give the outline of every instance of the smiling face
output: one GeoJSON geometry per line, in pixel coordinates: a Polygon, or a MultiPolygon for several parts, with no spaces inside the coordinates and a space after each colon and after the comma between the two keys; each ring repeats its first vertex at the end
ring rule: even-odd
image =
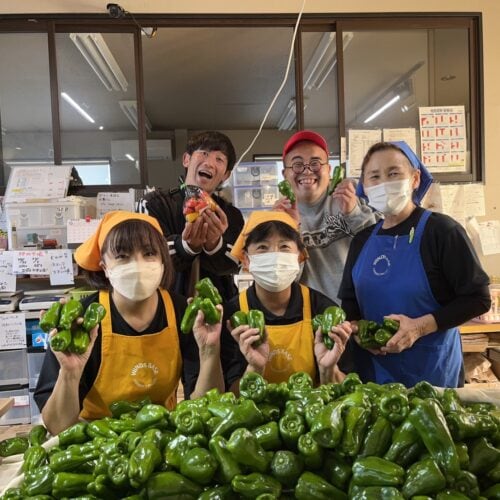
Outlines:
{"type": "Polygon", "coordinates": [[[230,171],[227,170],[228,164],[228,160],[225,154],[220,151],[208,151],[200,149],[194,151],[192,154],[184,153],[183,160],[183,165],[186,169],[186,184],[195,185],[206,191],[207,193],[212,194],[218,186],[230,176],[230,171]]]}
{"type": "Polygon", "coordinates": [[[324,164],[318,172],[312,172],[307,166],[302,173],[298,174],[293,172],[291,168],[284,168],[284,176],[290,183],[296,195],[299,202],[307,204],[315,204],[325,193],[328,186],[330,174],[327,152],[313,142],[303,141],[296,144],[286,155],[284,161],[285,167],[291,167],[292,163],[299,162],[308,163],[312,160],[320,160],[324,164]]]}

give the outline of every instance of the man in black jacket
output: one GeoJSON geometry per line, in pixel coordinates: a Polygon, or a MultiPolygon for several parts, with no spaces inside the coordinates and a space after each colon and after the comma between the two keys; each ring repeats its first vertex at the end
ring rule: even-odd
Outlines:
{"type": "Polygon", "coordinates": [[[207,209],[192,223],[186,222],[183,214],[184,188],[173,188],[168,191],[156,190],[147,194],[139,203],[139,212],[147,213],[158,220],[168,241],[170,252],[176,272],[174,291],[187,296],[192,295],[194,282],[199,278],[209,276],[225,300],[231,298],[237,292],[232,277],[238,270],[238,265],[229,255],[232,246],[242,229],[244,221],[240,211],[222,198],[214,194],[217,187],[229,177],[236,161],[235,150],[229,138],[220,132],[208,131],[196,135],[189,139],[183,158],[183,165],[187,171],[185,184],[198,186],[212,196],[218,207],[214,210],[207,209]]]}

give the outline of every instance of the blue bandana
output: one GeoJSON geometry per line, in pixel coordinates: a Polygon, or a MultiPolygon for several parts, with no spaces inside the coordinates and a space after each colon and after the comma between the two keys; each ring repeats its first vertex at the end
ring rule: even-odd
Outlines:
{"type": "MultiPolygon", "coordinates": [[[[433,182],[433,178],[431,174],[405,141],[391,141],[390,143],[398,147],[406,156],[413,168],[420,170],[420,184],[413,194],[413,200],[418,206],[420,203],[433,182]]],[[[361,179],[356,188],[356,195],[367,200],[367,197],[364,191],[361,179]]]]}

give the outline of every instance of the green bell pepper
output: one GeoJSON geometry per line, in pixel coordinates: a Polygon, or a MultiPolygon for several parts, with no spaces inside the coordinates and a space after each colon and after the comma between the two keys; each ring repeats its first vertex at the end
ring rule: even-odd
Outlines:
{"type": "Polygon", "coordinates": [[[135,418],[136,427],[138,431],[142,431],[150,427],[161,428],[168,426],[169,414],[168,410],[163,406],[155,404],[147,404],[138,411],[135,418]]]}
{"type": "Polygon", "coordinates": [[[106,315],[106,308],[101,304],[96,302],[90,304],[85,311],[83,317],[83,321],[82,326],[85,331],[89,332],[99,324],[106,315]]]}
{"type": "Polygon", "coordinates": [[[346,317],[345,311],[341,308],[337,306],[328,306],[324,311],[322,315],[322,320],[321,327],[323,336],[331,340],[328,336],[332,328],[345,321],[346,317]]]}
{"type": "Polygon", "coordinates": [[[382,328],[384,329],[393,335],[398,331],[400,326],[400,322],[397,320],[388,318],[384,318],[382,322],[382,328]]]}
{"type": "Polygon", "coordinates": [[[267,403],[260,403],[259,408],[263,416],[265,421],[278,421],[281,415],[281,411],[279,407],[278,406],[267,403]]]}
{"type": "Polygon", "coordinates": [[[360,457],[373,456],[383,457],[390,447],[393,433],[393,427],[390,421],[380,414],[369,428],[364,439],[359,455],[360,457]]]}
{"type": "Polygon", "coordinates": [[[467,445],[465,443],[455,442],[455,446],[459,460],[460,468],[463,470],[468,470],[470,459],[469,461],[468,449],[467,445]]]}
{"type": "Polygon", "coordinates": [[[147,482],[146,489],[148,500],[163,500],[167,498],[177,498],[185,500],[191,499],[196,500],[202,492],[202,487],[180,474],[172,471],[165,472],[160,472],[152,475],[147,482]]]}
{"type": "Polygon", "coordinates": [[[278,480],[285,488],[294,488],[304,468],[304,464],[300,456],[288,450],[278,450],[273,456],[270,467],[272,476],[278,480]]]}
{"type": "Polygon", "coordinates": [[[101,420],[96,420],[89,422],[86,431],[88,435],[92,438],[101,437],[112,439],[118,437],[118,434],[110,428],[108,422],[103,419],[99,419],[101,420]]]}
{"type": "Polygon", "coordinates": [[[188,304],[183,315],[181,322],[180,328],[182,333],[187,334],[191,332],[193,328],[195,320],[203,300],[201,296],[197,296],[188,304]]]}
{"type": "Polygon", "coordinates": [[[437,494],[436,499],[437,500],[469,500],[470,497],[467,496],[457,491],[448,489],[441,492],[437,494]]]}
{"type": "Polygon", "coordinates": [[[259,330],[259,340],[253,343],[253,347],[257,347],[265,341],[265,320],[264,313],[259,310],[249,310],[247,316],[248,324],[249,328],[255,328],[259,330]]]}
{"type": "Polygon", "coordinates": [[[267,388],[267,392],[266,401],[279,407],[280,408],[284,407],[289,397],[290,390],[289,390],[287,382],[283,382],[279,383],[268,383],[267,388]]]}
{"type": "Polygon", "coordinates": [[[90,474],[83,474],[67,472],[59,472],[55,474],[52,485],[52,495],[58,499],[75,497],[81,494],[87,493],[87,485],[93,480],[93,476],[90,474]]]}
{"type": "Polygon", "coordinates": [[[298,438],[306,432],[306,427],[304,419],[301,415],[297,414],[287,413],[280,419],[278,424],[281,438],[288,449],[297,450],[298,438]]]}
{"type": "Polygon", "coordinates": [[[431,399],[425,399],[418,402],[409,414],[408,418],[417,431],[430,454],[443,472],[448,481],[457,476],[460,469],[459,460],[453,440],[447,426],[445,418],[437,402],[431,399]]]}
{"type": "Polygon", "coordinates": [[[77,447],[75,448],[70,448],[54,453],[49,456],[49,466],[54,472],[77,471],[77,469],[89,460],[95,459],[99,456],[100,450],[95,448],[89,451],[81,449],[77,447]]]}
{"type": "Polygon", "coordinates": [[[323,462],[324,451],[314,439],[311,433],[309,432],[300,436],[297,443],[297,447],[298,451],[304,462],[305,466],[308,470],[313,470],[318,469],[322,466],[323,462]]]}
{"type": "Polygon", "coordinates": [[[13,437],[5,439],[0,442],[0,457],[6,457],[14,455],[23,453],[27,450],[29,446],[29,442],[28,438],[24,437],[13,437]]]}
{"type": "Polygon", "coordinates": [[[219,481],[225,484],[230,483],[235,476],[242,473],[240,466],[232,456],[230,452],[227,448],[227,441],[221,436],[215,436],[209,440],[209,448],[213,456],[218,463],[217,476],[216,476],[219,481]]]}
{"type": "Polygon", "coordinates": [[[409,403],[407,395],[405,393],[394,391],[389,391],[380,397],[378,404],[380,414],[389,420],[392,424],[399,424],[406,418],[409,412],[409,403]]]}
{"type": "Polygon", "coordinates": [[[155,469],[161,462],[162,457],[159,448],[151,441],[143,438],[130,456],[128,468],[128,474],[131,486],[137,488],[146,483],[155,469]]]}
{"type": "Polygon", "coordinates": [[[417,495],[434,495],[446,487],[446,480],[444,476],[435,461],[431,458],[427,458],[413,464],[409,467],[405,481],[402,490],[405,498],[410,498],[417,495]]]}
{"type": "Polygon", "coordinates": [[[242,428],[237,428],[231,435],[227,443],[227,448],[236,462],[242,465],[247,466],[250,470],[258,472],[264,472],[268,469],[269,463],[269,457],[266,452],[258,442],[255,436],[248,429],[242,428]]]}
{"type": "Polygon", "coordinates": [[[380,328],[374,333],[373,337],[378,346],[385,346],[390,339],[392,338],[393,334],[384,328],[380,328]]]}
{"type": "Polygon", "coordinates": [[[47,439],[47,429],[43,425],[39,424],[33,426],[30,431],[28,435],[28,439],[30,446],[39,445],[43,444],[47,439]]]}
{"type": "Polygon", "coordinates": [[[289,181],[285,179],[285,180],[282,181],[278,183],[278,189],[281,195],[289,199],[290,203],[295,203],[296,199],[295,194],[289,181]]]}
{"type": "Polygon", "coordinates": [[[341,164],[334,167],[331,179],[329,181],[328,188],[327,193],[328,191],[328,195],[331,195],[335,190],[338,185],[344,179],[345,175],[345,168],[344,164],[341,164]]]}
{"type": "Polygon", "coordinates": [[[107,474],[112,484],[116,487],[122,489],[130,489],[129,472],[129,458],[125,455],[116,455],[110,458],[107,470],[107,474]]]}
{"type": "Polygon", "coordinates": [[[417,383],[412,389],[413,395],[419,398],[424,399],[438,399],[438,395],[437,392],[432,385],[428,382],[424,380],[417,383]]]}
{"type": "Polygon", "coordinates": [[[230,319],[230,323],[232,328],[236,328],[242,325],[248,325],[248,321],[247,314],[243,311],[236,311],[231,315],[230,319]]]}
{"type": "Polygon", "coordinates": [[[217,305],[222,303],[222,298],[219,292],[212,282],[207,276],[199,281],[195,284],[195,288],[200,296],[205,299],[208,298],[214,304],[212,305],[217,305]]]}
{"type": "Polygon", "coordinates": [[[347,394],[352,393],[355,391],[356,387],[362,384],[362,382],[358,374],[354,372],[350,372],[344,379],[341,384],[341,387],[344,394],[347,394]]]}
{"type": "Polygon", "coordinates": [[[23,472],[35,470],[40,467],[46,464],[48,456],[47,451],[40,444],[31,446],[24,452],[22,468],[23,472]]]}
{"type": "Polygon", "coordinates": [[[338,452],[326,451],[324,463],[321,472],[322,477],[338,488],[344,491],[347,489],[352,473],[352,462],[338,452]]]}
{"type": "Polygon", "coordinates": [[[205,323],[212,325],[219,322],[221,318],[221,314],[219,310],[215,306],[211,299],[205,298],[201,301],[199,308],[203,312],[204,318],[205,323]]]}
{"type": "Polygon", "coordinates": [[[63,304],[61,310],[60,314],[58,327],[62,330],[70,330],[74,321],[79,317],[83,316],[83,306],[81,302],[74,299],[70,299],[63,304]]]}
{"type": "Polygon", "coordinates": [[[498,483],[488,488],[488,489],[482,492],[482,498],[484,497],[488,499],[500,500],[500,483],[498,483]]]}
{"type": "Polygon", "coordinates": [[[468,413],[461,411],[463,412],[451,412],[445,417],[449,429],[452,436],[455,441],[459,441],[476,438],[484,436],[486,437],[493,436],[497,429],[496,423],[490,415],[488,415],[477,413],[468,413]]]}
{"type": "Polygon", "coordinates": [[[90,343],[90,338],[89,333],[83,329],[78,327],[72,332],[70,344],[67,351],[79,354],[84,354],[87,350],[90,343]]]}
{"type": "Polygon", "coordinates": [[[52,485],[55,475],[48,465],[46,465],[33,470],[29,470],[24,473],[24,480],[22,486],[25,495],[29,496],[33,496],[45,494],[50,494],[52,490],[52,485]]]}
{"type": "Polygon", "coordinates": [[[455,389],[449,388],[445,388],[441,396],[440,401],[443,412],[445,416],[452,412],[461,412],[466,410],[462,405],[459,397],[455,389]]]}
{"type": "Polygon", "coordinates": [[[480,496],[480,491],[477,478],[472,472],[466,471],[461,470],[458,475],[450,484],[450,486],[453,490],[461,493],[465,495],[471,499],[476,499],[480,496]]]}
{"type": "Polygon", "coordinates": [[[54,329],[58,327],[62,304],[59,302],[54,302],[49,308],[41,317],[39,322],[39,326],[43,331],[47,333],[54,329]]]}
{"type": "Polygon", "coordinates": [[[352,470],[352,481],[354,485],[363,486],[393,486],[397,487],[404,484],[405,470],[398,465],[382,458],[378,457],[364,457],[358,459],[353,463],[352,470]]]}
{"type": "Polygon", "coordinates": [[[280,435],[278,424],[276,421],[271,421],[256,428],[252,431],[257,441],[264,450],[275,450],[279,449],[282,445],[282,441],[280,435]]]}
{"type": "Polygon", "coordinates": [[[343,409],[343,403],[339,400],[327,404],[322,411],[318,414],[311,427],[310,431],[313,438],[321,446],[325,448],[334,448],[339,444],[344,428],[344,421],[342,417],[343,409]]]}
{"type": "Polygon", "coordinates": [[[305,471],[300,477],[294,491],[295,499],[300,500],[347,500],[348,497],[346,493],[337,488],[318,475],[308,471],[305,471]]]}
{"type": "Polygon", "coordinates": [[[304,411],[305,420],[309,428],[311,428],[314,421],[319,414],[323,409],[326,405],[321,401],[312,402],[307,404],[304,411]]]}
{"type": "Polygon", "coordinates": [[[50,345],[53,351],[65,352],[68,351],[71,344],[72,337],[71,330],[67,329],[62,329],[50,338],[50,345]]]}
{"type": "Polygon", "coordinates": [[[366,349],[377,349],[381,346],[375,341],[374,336],[375,331],[378,329],[378,323],[371,321],[362,319],[357,321],[358,332],[357,334],[360,342],[360,346],[366,349]]]}
{"type": "Polygon", "coordinates": [[[59,444],[62,448],[68,446],[72,444],[79,444],[87,442],[90,439],[86,432],[87,426],[88,424],[84,422],[79,422],[75,424],[62,431],[58,435],[59,444]]]}
{"type": "Polygon", "coordinates": [[[316,314],[312,319],[312,328],[314,333],[316,333],[318,329],[322,327],[323,317],[323,315],[321,314],[316,314]]]}
{"type": "Polygon", "coordinates": [[[414,462],[419,456],[424,448],[424,445],[417,430],[407,417],[402,423],[393,433],[391,446],[389,448],[383,458],[405,467],[414,462]]]}
{"type": "Polygon", "coordinates": [[[500,461],[500,450],[492,445],[485,437],[474,439],[469,445],[469,456],[470,460],[469,467],[469,471],[476,475],[480,475],[486,473],[500,461]]]}
{"type": "Polygon", "coordinates": [[[147,404],[151,404],[151,400],[149,396],[137,401],[132,401],[120,400],[112,402],[109,406],[113,418],[120,418],[124,414],[135,412],[139,411],[141,408],[147,404]]]}
{"type": "Polygon", "coordinates": [[[239,405],[233,405],[230,410],[213,432],[212,437],[219,435],[226,436],[236,429],[243,426],[250,428],[253,428],[263,423],[263,418],[262,414],[256,405],[254,401],[243,399],[239,405]]]}
{"type": "Polygon", "coordinates": [[[267,395],[267,383],[265,379],[259,374],[255,372],[248,372],[240,379],[239,388],[240,392],[240,396],[246,399],[250,399],[257,403],[263,402],[267,395]]]}
{"type": "Polygon", "coordinates": [[[274,495],[275,498],[279,498],[281,494],[281,483],[272,477],[261,473],[254,472],[247,475],[236,475],[231,482],[232,489],[244,498],[257,498],[259,495],[268,494],[274,495]]]}
{"type": "Polygon", "coordinates": [[[304,372],[294,372],[289,378],[287,384],[290,391],[304,389],[308,390],[313,388],[313,381],[311,377],[308,373],[304,372]]]}
{"type": "Polygon", "coordinates": [[[207,489],[203,491],[200,495],[197,500],[232,500],[234,493],[230,485],[228,483],[227,485],[219,486],[207,489]]]}
{"type": "Polygon", "coordinates": [[[187,435],[193,435],[204,432],[204,426],[203,422],[198,413],[196,409],[186,408],[175,412],[174,422],[176,426],[177,433],[187,435]]]}
{"type": "Polygon", "coordinates": [[[362,487],[356,486],[358,487],[353,487],[350,497],[353,500],[404,500],[404,497],[397,488],[391,487],[377,487],[379,486],[362,487]]]}
{"type": "Polygon", "coordinates": [[[199,484],[205,486],[211,483],[213,477],[218,466],[218,462],[206,448],[196,447],[189,450],[181,459],[180,470],[181,474],[199,484]]]}
{"type": "Polygon", "coordinates": [[[340,450],[344,455],[353,457],[357,456],[363,443],[363,440],[370,420],[371,412],[369,409],[361,406],[353,406],[348,408],[346,413],[344,416],[344,431],[340,445],[340,450]]]}

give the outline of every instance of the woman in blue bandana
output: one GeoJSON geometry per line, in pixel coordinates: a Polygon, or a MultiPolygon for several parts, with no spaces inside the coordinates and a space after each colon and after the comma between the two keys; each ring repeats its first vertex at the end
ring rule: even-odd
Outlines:
{"type": "Polygon", "coordinates": [[[364,381],[372,380],[379,383],[400,382],[409,387],[422,380],[444,387],[456,387],[463,384],[463,360],[458,325],[486,312],[490,306],[489,281],[462,226],[448,216],[423,209],[419,205],[432,182],[432,177],[408,145],[403,141],[373,144],[364,158],[357,195],[368,200],[368,204],[383,214],[384,218],[374,225],[357,234],[351,243],[339,295],[349,320],[368,319],[381,323],[385,316],[400,321],[399,331],[380,350],[366,350],[353,342],[351,355],[356,369],[364,381]]]}

